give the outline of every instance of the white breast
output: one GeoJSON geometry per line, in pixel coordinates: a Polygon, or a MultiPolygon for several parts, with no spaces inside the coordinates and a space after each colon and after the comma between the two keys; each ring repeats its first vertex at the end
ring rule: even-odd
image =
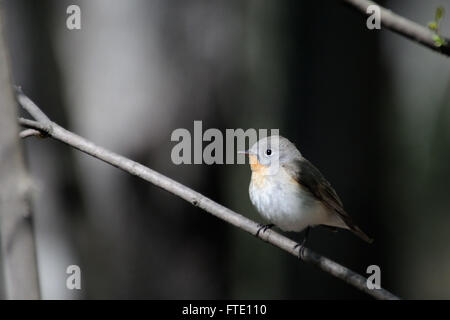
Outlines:
{"type": "Polygon", "coordinates": [[[253,176],[250,184],[249,191],[251,201],[263,218],[274,224],[285,231],[301,231],[307,227],[320,224],[325,224],[330,217],[325,207],[318,201],[314,199],[312,195],[290,179],[282,168],[277,175],[269,175],[264,178],[264,183],[255,183],[253,176]]]}

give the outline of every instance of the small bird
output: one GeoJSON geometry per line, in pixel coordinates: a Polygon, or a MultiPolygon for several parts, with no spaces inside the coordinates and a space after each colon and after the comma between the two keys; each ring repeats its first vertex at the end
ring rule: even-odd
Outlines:
{"type": "Polygon", "coordinates": [[[250,200],[260,214],[264,218],[271,223],[264,225],[260,225],[257,234],[275,226],[284,231],[290,231],[299,232],[306,229],[303,242],[295,247],[300,246],[301,255],[311,227],[322,225],[330,227],[334,230],[338,228],[348,229],[356,235],[369,243],[374,242],[353,221],[344,209],[341,200],[333,188],[317,168],[304,158],[298,149],[287,139],[281,136],[271,136],[258,140],[249,150],[242,152],[249,156],[252,174],[249,189],[250,200]]]}

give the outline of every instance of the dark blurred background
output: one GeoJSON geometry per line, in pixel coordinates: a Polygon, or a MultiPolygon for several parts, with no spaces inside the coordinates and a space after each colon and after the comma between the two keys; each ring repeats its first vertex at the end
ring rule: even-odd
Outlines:
{"type": "MultiPolygon", "coordinates": [[[[349,213],[376,242],[370,246],[345,231],[334,233],[316,227],[311,234],[309,247],[364,275],[372,263],[381,267],[381,286],[404,298],[450,298],[450,196],[450,134],[449,59],[386,30],[367,30],[365,18],[339,1],[250,0],[190,1],[141,0],[50,1],[2,0],[14,80],[54,121],[105,147],[140,162],[187,185],[230,208],[262,223],[248,197],[250,170],[247,165],[174,165],[171,161],[171,132],[180,127],[193,132],[193,120],[203,120],[203,130],[210,128],[279,128],[280,133],[296,143],[305,157],[317,165],[339,193],[349,213]],[[66,8],[71,4],[80,5],[82,30],[66,29],[66,8]]],[[[366,295],[323,272],[207,214],[168,193],[54,141],[30,138],[26,142],[26,153],[33,182],[38,265],[43,299],[173,298],[294,299],[300,298],[367,299],[366,295]],[[66,289],[66,266],[74,264],[82,267],[82,291],[66,289]]],[[[450,11],[450,1],[381,1],[382,5],[425,26],[432,19],[439,3],[450,11]]],[[[450,17],[443,18],[442,33],[450,35],[450,17]]],[[[287,234],[300,241],[302,234],[287,234]]]]}

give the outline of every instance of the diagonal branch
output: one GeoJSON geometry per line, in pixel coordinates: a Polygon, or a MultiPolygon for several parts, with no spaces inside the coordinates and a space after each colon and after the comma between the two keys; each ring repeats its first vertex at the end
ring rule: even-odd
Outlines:
{"type": "Polygon", "coordinates": [[[450,56],[450,40],[441,36],[439,37],[444,39],[444,44],[438,45],[436,44],[434,38],[438,35],[426,27],[403,17],[385,8],[370,0],[340,0],[356,9],[366,16],[370,16],[372,14],[367,12],[367,8],[372,5],[376,5],[380,8],[381,16],[381,25],[386,28],[405,37],[421,44],[433,50],[441,53],[447,56],[450,56]]]}
{"type": "MultiPolygon", "coordinates": [[[[22,126],[40,131],[45,135],[62,142],[83,152],[151,183],[189,202],[193,205],[253,235],[257,233],[259,225],[255,222],[219,204],[186,186],[134,161],[110,151],[65,129],[49,120],[45,123],[20,118],[19,122],[22,126]]],[[[347,268],[325,257],[305,248],[301,259],[338,278],[378,299],[390,299],[395,300],[399,298],[385,289],[376,289],[370,290],[367,286],[367,279],[347,268]]],[[[259,233],[258,237],[263,240],[297,257],[299,256],[299,249],[295,248],[296,242],[272,230],[259,233]]],[[[18,92],[18,102],[27,110],[40,111],[36,105],[22,104],[21,101],[32,101],[23,99],[23,93],[18,92]]]]}

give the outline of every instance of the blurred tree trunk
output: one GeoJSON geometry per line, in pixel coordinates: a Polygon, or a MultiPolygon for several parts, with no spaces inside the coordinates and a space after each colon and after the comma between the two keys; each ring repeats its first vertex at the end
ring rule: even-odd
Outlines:
{"type": "MultiPolygon", "coordinates": [[[[75,299],[84,298],[89,294],[83,257],[80,253],[80,243],[85,243],[86,221],[83,198],[80,191],[75,156],[76,152],[62,145],[39,139],[28,139],[25,143],[24,153],[32,155],[26,159],[29,171],[36,187],[33,193],[34,230],[37,241],[38,263],[41,294],[43,299],[75,299]],[[67,290],[65,284],[67,275],[65,271],[68,265],[79,265],[83,272],[83,290],[67,290]]],[[[11,71],[14,83],[18,85],[44,109],[51,119],[66,127],[71,128],[71,121],[64,95],[63,82],[55,55],[53,36],[54,29],[52,16],[53,6],[60,1],[41,1],[16,0],[12,1],[4,1],[5,15],[5,36],[11,56],[11,71]]],[[[65,8],[59,12],[65,18],[65,8]]],[[[65,28],[64,18],[59,25],[65,28]]]]}
{"type": "Polygon", "coordinates": [[[30,207],[28,201],[28,194],[30,183],[25,168],[23,153],[18,136],[17,113],[15,101],[11,85],[7,54],[2,31],[2,22],[0,17],[0,138],[0,225],[2,256],[1,258],[4,277],[5,295],[7,299],[40,299],[34,239],[30,207]]]}

